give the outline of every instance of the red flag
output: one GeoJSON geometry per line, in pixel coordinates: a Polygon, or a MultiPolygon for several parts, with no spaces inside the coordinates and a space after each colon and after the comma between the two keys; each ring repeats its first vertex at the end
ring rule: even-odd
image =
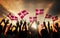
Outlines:
{"type": "Polygon", "coordinates": [[[35,17],[37,16],[33,17],[33,21],[37,21],[37,17],[35,17]]]}
{"type": "Polygon", "coordinates": [[[43,14],[44,13],[44,9],[40,9],[40,14],[43,14]]]}
{"type": "Polygon", "coordinates": [[[12,15],[10,19],[13,20],[18,20],[18,17],[12,15]]]}
{"type": "Polygon", "coordinates": [[[18,17],[15,16],[15,20],[18,20],[18,17]]]}
{"type": "Polygon", "coordinates": [[[44,13],[44,9],[36,9],[36,15],[43,14],[44,13]]]}
{"type": "Polygon", "coordinates": [[[7,17],[11,18],[11,14],[10,12],[7,16],[7,17]]]}
{"type": "Polygon", "coordinates": [[[15,20],[15,18],[12,14],[10,19],[12,20],[15,20]]]}
{"type": "Polygon", "coordinates": [[[51,18],[51,15],[47,14],[46,14],[45,18],[51,18]]]}
{"type": "Polygon", "coordinates": [[[18,13],[18,14],[22,20],[24,17],[25,16],[29,13],[25,10],[23,10],[23,11],[18,13]]]}
{"type": "Polygon", "coordinates": [[[36,16],[34,17],[29,17],[30,21],[30,22],[37,21],[37,17],[36,16]]]}
{"type": "Polygon", "coordinates": [[[29,17],[30,22],[33,22],[33,17],[29,17]]]}
{"type": "Polygon", "coordinates": [[[55,16],[56,20],[58,20],[58,16],[55,16]]]}
{"type": "Polygon", "coordinates": [[[52,19],[54,21],[58,20],[58,16],[53,16],[52,19]]]}
{"type": "Polygon", "coordinates": [[[24,14],[22,13],[18,13],[18,14],[22,20],[24,18],[24,14]]]}
{"type": "Polygon", "coordinates": [[[24,10],[21,12],[25,15],[24,16],[28,14],[29,13],[25,10],[24,10]]]}

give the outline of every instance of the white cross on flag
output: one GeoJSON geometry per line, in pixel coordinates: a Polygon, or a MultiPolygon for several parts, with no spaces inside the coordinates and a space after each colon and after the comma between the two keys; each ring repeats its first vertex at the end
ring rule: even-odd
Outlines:
{"type": "Polygon", "coordinates": [[[30,22],[37,21],[37,17],[36,16],[34,17],[29,17],[30,22]]]}
{"type": "Polygon", "coordinates": [[[29,17],[30,22],[33,22],[33,17],[29,17]]]}
{"type": "Polygon", "coordinates": [[[45,18],[51,18],[51,15],[47,14],[46,14],[45,18]]]}
{"type": "Polygon", "coordinates": [[[52,20],[54,21],[58,20],[58,16],[52,16],[52,20]]]}
{"type": "Polygon", "coordinates": [[[7,15],[11,20],[18,20],[18,17],[15,16],[10,13],[7,15]]]}
{"type": "Polygon", "coordinates": [[[25,18],[23,17],[25,16],[29,13],[25,10],[22,11],[17,14],[20,16],[21,19],[25,18]]]}
{"type": "Polygon", "coordinates": [[[36,9],[36,15],[43,14],[44,13],[44,9],[36,9]]]}
{"type": "Polygon", "coordinates": [[[7,17],[11,18],[11,14],[10,12],[7,16],[7,17]]]}

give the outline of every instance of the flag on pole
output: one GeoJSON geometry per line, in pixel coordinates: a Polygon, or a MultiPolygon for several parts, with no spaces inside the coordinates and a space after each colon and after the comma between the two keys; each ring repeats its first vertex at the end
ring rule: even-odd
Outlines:
{"type": "Polygon", "coordinates": [[[34,17],[29,17],[30,21],[30,22],[37,21],[37,17],[36,16],[34,17]]]}
{"type": "Polygon", "coordinates": [[[21,12],[25,15],[24,16],[28,14],[29,13],[25,10],[24,10],[21,12]]]}
{"type": "Polygon", "coordinates": [[[18,17],[15,16],[10,13],[7,15],[11,20],[18,20],[18,17]]]}
{"type": "Polygon", "coordinates": [[[37,17],[35,17],[37,16],[33,17],[33,21],[36,21],[37,23],[37,17]]]}
{"type": "Polygon", "coordinates": [[[15,18],[12,14],[11,16],[11,20],[14,20],[15,18]]]}
{"type": "Polygon", "coordinates": [[[18,20],[18,17],[15,16],[15,20],[18,20]]]}
{"type": "Polygon", "coordinates": [[[58,20],[58,16],[52,16],[52,20],[54,21],[58,20]]]}
{"type": "Polygon", "coordinates": [[[33,17],[29,17],[30,22],[33,22],[33,17]]]}
{"type": "Polygon", "coordinates": [[[36,9],[36,15],[43,14],[44,13],[44,9],[36,9]]]}
{"type": "Polygon", "coordinates": [[[46,14],[45,18],[51,18],[51,15],[47,14],[46,14]]]}
{"type": "Polygon", "coordinates": [[[29,13],[25,10],[22,11],[17,14],[20,16],[21,19],[25,18],[23,17],[25,16],[29,13]]]}
{"type": "Polygon", "coordinates": [[[11,14],[10,12],[7,16],[7,17],[11,18],[11,14]]]}
{"type": "Polygon", "coordinates": [[[24,14],[22,13],[18,13],[18,14],[22,20],[24,18],[24,14]]]}

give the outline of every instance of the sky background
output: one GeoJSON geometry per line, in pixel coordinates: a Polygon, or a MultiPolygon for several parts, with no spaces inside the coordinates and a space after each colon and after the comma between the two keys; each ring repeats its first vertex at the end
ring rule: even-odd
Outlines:
{"type": "MultiPolygon", "coordinates": [[[[24,17],[24,21],[25,20],[29,21],[29,17],[31,16],[35,16],[35,10],[36,8],[39,9],[43,8],[44,10],[44,14],[36,16],[38,17],[38,19],[37,17],[38,21],[43,22],[44,20],[45,13],[46,15],[47,13],[53,15],[54,16],[58,15],[56,16],[60,17],[60,1],[56,0],[0,0],[0,19],[1,19],[7,15],[9,13],[11,13],[16,16],[18,17],[20,16],[16,15],[21,11],[23,10],[27,10],[29,14],[24,17]]],[[[51,21],[51,19],[48,20],[51,21]]],[[[20,19],[21,18],[19,18],[19,19],[20,19]]]]}

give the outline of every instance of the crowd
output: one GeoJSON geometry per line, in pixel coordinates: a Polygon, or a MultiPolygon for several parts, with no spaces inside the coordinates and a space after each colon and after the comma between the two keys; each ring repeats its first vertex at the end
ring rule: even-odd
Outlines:
{"type": "Polygon", "coordinates": [[[48,28],[47,30],[46,23],[47,22],[43,22],[43,24],[45,28],[46,29],[42,29],[41,32],[41,36],[38,31],[37,33],[37,30],[35,30],[33,31],[30,27],[30,23],[27,24],[26,20],[25,22],[24,20],[24,24],[22,20],[20,21],[21,22],[17,21],[16,26],[12,26],[12,23],[9,23],[9,20],[5,20],[5,18],[3,19],[2,20],[0,23],[0,38],[60,38],[60,27],[58,25],[60,24],[56,23],[55,24],[54,28],[58,31],[57,32],[53,31],[51,26],[51,29],[50,26],[50,22],[48,20],[48,26],[47,24],[48,28]],[[4,28],[1,24],[2,22],[4,22],[4,28]],[[11,30],[14,28],[15,28],[15,30],[11,30]],[[27,28],[28,25],[28,30],[27,28]],[[19,32],[18,30],[19,27],[19,32]],[[22,26],[22,30],[21,28],[22,26]],[[9,26],[8,27],[8,25],[9,25],[9,26]]]}

